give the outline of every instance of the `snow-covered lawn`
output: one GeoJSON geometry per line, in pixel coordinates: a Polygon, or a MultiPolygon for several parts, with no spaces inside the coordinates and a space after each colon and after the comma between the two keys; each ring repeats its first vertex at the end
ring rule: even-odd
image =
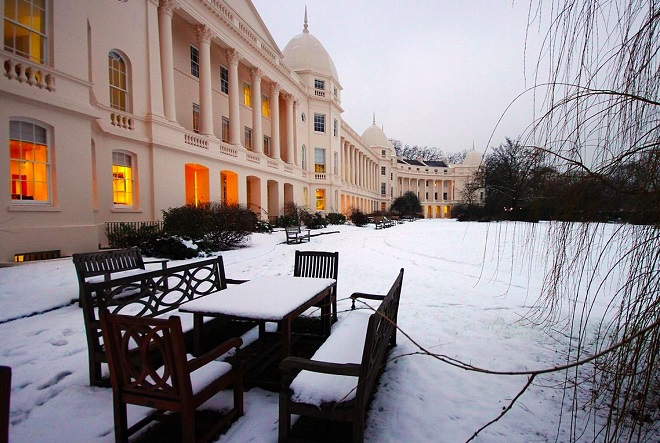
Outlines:
{"type": "MultiPolygon", "coordinates": [[[[546,229],[547,225],[460,223],[453,220],[422,220],[377,231],[372,227],[332,226],[317,232],[340,232],[313,237],[310,243],[299,246],[286,245],[284,232],[253,235],[250,247],[222,253],[228,278],[249,279],[261,276],[293,275],[294,249],[339,251],[338,297],[340,314],[351,306],[347,297],[353,292],[386,292],[401,268],[405,268],[399,316],[400,329],[430,351],[493,370],[537,369],[563,363],[561,347],[566,338],[561,334],[552,336],[521,321],[538,296],[543,279],[543,266],[527,261],[512,263],[513,248],[533,248],[543,257],[547,249],[541,240],[531,244],[525,231],[546,229]]],[[[113,427],[111,389],[88,387],[87,350],[82,314],[77,305],[68,304],[79,292],[71,258],[65,258],[0,269],[0,364],[13,367],[10,442],[113,442],[113,427]]],[[[409,355],[388,363],[367,419],[366,440],[373,442],[465,442],[478,428],[499,415],[526,382],[526,376],[492,376],[461,370],[424,355],[409,355]]],[[[553,379],[539,379],[500,421],[484,430],[475,442],[540,442],[562,440],[571,424],[557,420],[562,393],[553,387],[553,379]]],[[[245,414],[218,441],[277,441],[278,394],[254,388],[245,394],[245,414]]],[[[401,333],[392,356],[417,352],[418,348],[401,333]]],[[[229,393],[212,399],[209,406],[221,408],[230,402],[229,393]]],[[[141,411],[133,410],[133,420],[141,411]]]]}

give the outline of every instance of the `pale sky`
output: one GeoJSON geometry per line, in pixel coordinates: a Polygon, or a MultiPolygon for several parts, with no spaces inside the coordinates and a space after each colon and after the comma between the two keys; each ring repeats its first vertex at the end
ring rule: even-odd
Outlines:
{"type": "Polygon", "coordinates": [[[531,96],[514,107],[496,129],[498,121],[511,101],[533,83],[534,68],[539,50],[530,41],[525,55],[525,40],[529,2],[525,0],[306,0],[252,0],[281,51],[296,34],[302,33],[305,5],[308,11],[309,30],[324,46],[334,61],[342,88],[343,119],[360,135],[371,125],[374,113],[377,125],[382,126],[386,135],[412,145],[436,147],[450,153],[474,147],[481,151],[504,142],[505,137],[517,138],[532,120],[531,96]]]}

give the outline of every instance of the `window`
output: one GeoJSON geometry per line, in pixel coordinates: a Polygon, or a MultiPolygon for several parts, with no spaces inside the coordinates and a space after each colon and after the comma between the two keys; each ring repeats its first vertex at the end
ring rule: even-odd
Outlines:
{"type": "Polygon", "coordinates": [[[251,85],[247,83],[244,83],[243,89],[244,95],[244,102],[245,106],[250,107],[251,107],[251,85]]]}
{"type": "Polygon", "coordinates": [[[263,117],[270,118],[271,114],[270,109],[269,98],[267,95],[263,95],[262,98],[262,113],[263,117]]]}
{"type": "Polygon", "coordinates": [[[390,180],[393,180],[393,172],[391,172],[390,176],[390,180]]]}
{"type": "Polygon", "coordinates": [[[301,121],[304,122],[306,121],[306,116],[304,112],[302,113],[301,114],[301,121]]]}
{"type": "Polygon", "coordinates": [[[338,120],[336,119],[334,119],[333,124],[333,133],[334,137],[338,137],[338,120]]]}
{"type": "Polygon", "coordinates": [[[263,139],[263,146],[264,154],[268,156],[272,155],[271,154],[271,147],[270,149],[271,142],[271,138],[268,136],[264,136],[263,139]]]}
{"type": "Polygon", "coordinates": [[[190,50],[191,74],[195,77],[199,78],[199,52],[197,48],[191,45],[190,50]]]}
{"type": "Polygon", "coordinates": [[[317,173],[324,173],[326,172],[325,161],[325,149],[323,148],[315,148],[315,168],[314,172],[317,173]]]}
{"type": "Polygon", "coordinates": [[[315,113],[314,116],[314,131],[324,133],[325,131],[325,114],[315,113]]]}
{"type": "Polygon", "coordinates": [[[43,64],[48,63],[48,40],[47,33],[48,17],[46,0],[5,0],[4,17],[4,50],[38,63],[43,64]]]}
{"type": "Polygon", "coordinates": [[[304,145],[302,145],[301,156],[301,166],[303,170],[307,170],[306,163],[306,146],[304,145]]]}
{"type": "Polygon", "coordinates": [[[25,121],[10,121],[10,151],[11,199],[23,202],[28,201],[34,201],[42,203],[50,202],[50,171],[48,137],[48,130],[44,127],[25,121]]]}
{"type": "Polygon", "coordinates": [[[325,190],[323,189],[317,189],[316,192],[316,209],[317,211],[321,211],[325,210],[325,190]]]}
{"type": "Polygon", "coordinates": [[[334,87],[333,88],[333,93],[335,98],[339,97],[338,96],[338,90],[336,86],[334,87]]]}
{"type": "Polygon", "coordinates": [[[125,62],[121,55],[114,51],[110,51],[108,57],[109,80],[110,98],[110,106],[115,109],[126,112],[128,109],[128,84],[126,63],[125,62]]]}
{"type": "Polygon", "coordinates": [[[381,166],[381,175],[385,176],[386,174],[386,168],[385,166],[381,166]]]}
{"type": "Polygon", "coordinates": [[[193,131],[198,133],[199,131],[200,117],[200,108],[199,104],[193,103],[192,108],[192,115],[193,131]]]}
{"type": "Polygon", "coordinates": [[[303,197],[302,195],[303,201],[303,206],[306,207],[308,206],[308,189],[307,187],[303,187],[303,197]]]}
{"type": "Polygon", "coordinates": [[[228,70],[225,66],[220,66],[220,88],[222,93],[228,94],[229,92],[229,75],[228,70]]]}
{"type": "Polygon", "coordinates": [[[339,159],[338,155],[340,155],[336,152],[335,152],[333,157],[333,173],[336,175],[338,175],[339,167],[339,159]]]}
{"type": "Polygon", "coordinates": [[[222,131],[221,135],[222,139],[223,142],[228,143],[229,141],[229,125],[230,123],[228,118],[223,116],[222,119],[222,131]]]}
{"type": "Polygon", "coordinates": [[[381,155],[384,159],[386,156],[386,150],[382,150],[381,153],[381,155]]]}
{"type": "Polygon", "coordinates": [[[133,160],[130,154],[113,150],[112,157],[113,164],[112,166],[113,188],[113,204],[120,206],[133,206],[134,196],[134,185],[133,160]]]}
{"type": "Polygon", "coordinates": [[[381,195],[386,195],[386,183],[381,183],[381,195]]]}
{"type": "Polygon", "coordinates": [[[245,148],[249,150],[253,150],[252,137],[252,129],[248,127],[245,127],[245,148]]]}
{"type": "Polygon", "coordinates": [[[325,90],[325,80],[315,79],[314,84],[316,90],[325,90]]]}
{"type": "Polygon", "coordinates": [[[444,192],[443,195],[443,200],[446,200],[444,201],[448,200],[448,193],[444,192]]]}

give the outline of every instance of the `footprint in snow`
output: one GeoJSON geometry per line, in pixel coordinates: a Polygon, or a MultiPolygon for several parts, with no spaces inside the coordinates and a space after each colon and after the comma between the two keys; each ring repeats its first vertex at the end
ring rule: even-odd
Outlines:
{"type": "Polygon", "coordinates": [[[57,340],[50,340],[49,343],[54,346],[64,346],[68,344],[68,341],[66,340],[61,339],[57,340]]]}
{"type": "Polygon", "coordinates": [[[43,390],[51,387],[56,385],[62,380],[68,376],[72,374],[72,372],[70,371],[63,371],[57,374],[57,375],[47,382],[41,385],[37,388],[39,390],[43,390]]]}

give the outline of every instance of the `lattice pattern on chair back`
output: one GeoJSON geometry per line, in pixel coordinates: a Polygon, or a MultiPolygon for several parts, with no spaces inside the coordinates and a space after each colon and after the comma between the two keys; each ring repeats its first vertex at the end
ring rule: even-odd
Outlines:
{"type": "Polygon", "coordinates": [[[113,387],[127,394],[147,395],[162,399],[176,400],[191,392],[190,379],[185,375],[186,355],[183,346],[184,341],[179,317],[173,316],[168,319],[157,319],[105,314],[104,318],[108,336],[108,359],[113,387]]]}

